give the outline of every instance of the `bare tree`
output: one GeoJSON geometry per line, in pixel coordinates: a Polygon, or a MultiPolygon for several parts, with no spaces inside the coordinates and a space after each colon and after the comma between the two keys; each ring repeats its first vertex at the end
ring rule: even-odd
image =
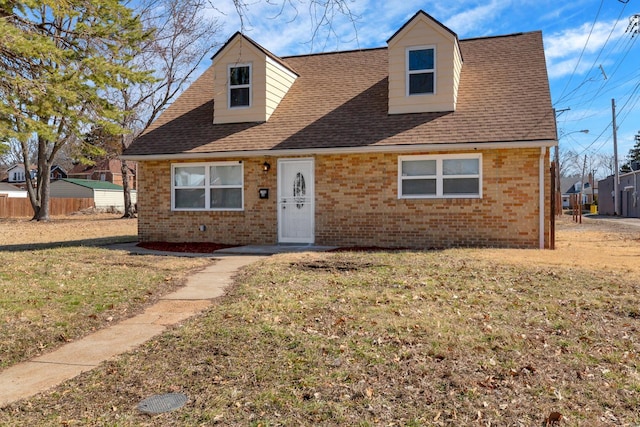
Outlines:
{"type": "MultiPolygon", "coordinates": [[[[131,141],[147,129],[151,124],[189,82],[205,57],[212,55],[212,51],[216,44],[215,37],[221,28],[216,21],[205,17],[204,9],[208,4],[206,0],[143,0],[130,2],[145,29],[154,31],[154,37],[142,46],[139,53],[132,57],[129,62],[131,66],[151,72],[154,77],[153,81],[134,84],[109,92],[109,99],[126,113],[119,124],[128,131],[120,136],[119,156],[131,141]]],[[[131,201],[130,168],[125,160],[121,158],[125,209],[123,217],[135,217],[135,210],[131,201]]]]}
{"type": "Polygon", "coordinates": [[[580,155],[573,150],[564,150],[560,149],[559,172],[561,177],[575,176],[580,175],[582,168],[582,163],[580,155]]]}
{"type": "MultiPolygon", "coordinates": [[[[265,0],[263,1],[273,6],[276,12],[273,18],[277,18],[283,15],[289,10],[293,10],[294,20],[300,15],[300,9],[305,8],[310,20],[310,37],[308,42],[313,50],[313,46],[316,42],[320,42],[320,35],[324,34],[323,46],[325,46],[331,38],[340,39],[335,27],[335,23],[342,17],[346,18],[353,26],[354,34],[354,39],[357,40],[357,28],[356,24],[359,18],[352,10],[349,5],[353,1],[345,0],[265,0]]],[[[244,0],[233,0],[234,5],[241,22],[241,30],[244,30],[248,20],[249,10],[253,3],[248,3],[244,0]]],[[[208,0],[210,6],[216,9],[213,0],[208,0]]]]}

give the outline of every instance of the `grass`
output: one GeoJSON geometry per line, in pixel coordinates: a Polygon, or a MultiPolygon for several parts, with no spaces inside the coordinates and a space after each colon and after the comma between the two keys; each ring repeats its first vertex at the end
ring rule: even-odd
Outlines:
{"type": "Polygon", "coordinates": [[[202,259],[150,256],[133,256],[124,251],[116,251],[103,248],[77,246],[73,247],[2,252],[2,271],[0,277],[0,368],[31,358],[137,312],[150,303],[181,285],[189,272],[209,262],[202,259]]]}
{"type": "Polygon", "coordinates": [[[612,273],[595,265],[591,268],[507,263],[498,257],[484,259],[485,252],[473,250],[448,250],[432,252],[306,254],[276,256],[244,270],[229,293],[207,311],[135,350],[59,386],[51,392],[1,409],[1,425],[186,425],[277,426],[284,425],[367,426],[390,425],[415,426],[483,425],[542,426],[553,410],[563,414],[563,426],[640,425],[640,345],[638,341],[640,287],[637,275],[612,273]],[[151,395],[168,392],[186,392],[190,400],[182,410],[150,417],[137,412],[136,403],[151,395]]]}

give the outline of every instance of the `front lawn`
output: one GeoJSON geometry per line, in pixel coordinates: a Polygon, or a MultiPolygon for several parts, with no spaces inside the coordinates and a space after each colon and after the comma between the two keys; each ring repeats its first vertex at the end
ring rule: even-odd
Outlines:
{"type": "Polygon", "coordinates": [[[46,352],[110,324],[138,313],[147,305],[182,285],[188,274],[208,264],[210,260],[189,258],[131,255],[126,252],[95,247],[75,246],[64,248],[40,249],[0,252],[3,267],[0,271],[0,369],[46,352]]]}
{"type": "MultiPolygon", "coordinates": [[[[562,426],[640,425],[640,340],[640,286],[637,271],[619,271],[596,264],[583,266],[551,265],[553,252],[546,251],[550,264],[526,261],[542,251],[519,251],[524,262],[513,262],[514,251],[448,250],[431,252],[296,254],[275,256],[245,269],[227,295],[207,311],[135,350],[59,386],[52,392],[5,407],[0,413],[1,425],[176,425],[275,426],[279,425],[374,426],[382,425],[419,426],[542,426],[553,411],[563,415],[562,426]],[[180,410],[152,417],[137,412],[136,403],[152,395],[170,392],[186,393],[190,401],[180,410]]],[[[630,240],[626,245],[638,252],[638,242],[630,240]]],[[[572,253],[558,250],[555,257],[572,253]]]]}

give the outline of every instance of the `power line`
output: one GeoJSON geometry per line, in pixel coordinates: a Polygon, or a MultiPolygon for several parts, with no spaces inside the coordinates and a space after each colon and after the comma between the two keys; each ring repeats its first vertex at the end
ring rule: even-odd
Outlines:
{"type": "Polygon", "coordinates": [[[564,94],[572,80],[576,72],[581,61],[590,39],[596,24],[603,6],[604,0],[601,0],[599,8],[593,23],[589,32],[589,34],[580,54],[579,58],[573,70],[569,79],[560,95],[559,100],[562,100],[564,94]]]}

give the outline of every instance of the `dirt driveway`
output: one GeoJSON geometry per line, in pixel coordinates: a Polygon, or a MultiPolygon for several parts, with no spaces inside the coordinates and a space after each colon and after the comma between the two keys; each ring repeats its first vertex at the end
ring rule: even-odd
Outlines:
{"type": "Polygon", "coordinates": [[[504,261],[516,264],[522,263],[554,266],[585,267],[592,268],[596,266],[604,270],[614,270],[622,273],[627,272],[640,278],[640,219],[623,219],[583,217],[582,224],[574,222],[570,216],[562,216],[556,222],[556,250],[531,250],[499,249],[477,250],[478,258],[494,259],[498,258],[504,261]]]}

